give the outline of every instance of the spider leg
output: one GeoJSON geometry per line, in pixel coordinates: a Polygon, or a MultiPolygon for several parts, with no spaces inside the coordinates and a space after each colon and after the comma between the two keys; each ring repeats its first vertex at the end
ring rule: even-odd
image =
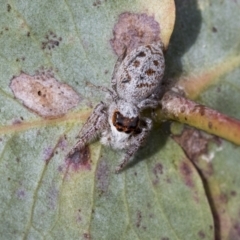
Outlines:
{"type": "Polygon", "coordinates": [[[115,173],[119,173],[126,165],[129,161],[134,155],[138,150],[144,143],[152,127],[152,120],[148,118],[142,118],[143,122],[147,125],[142,128],[142,132],[135,136],[133,136],[130,146],[125,153],[124,157],[121,163],[116,167],[115,172],[115,173]]]}
{"type": "Polygon", "coordinates": [[[94,88],[97,90],[99,90],[107,93],[108,95],[108,97],[109,95],[111,99],[114,100],[117,98],[116,93],[108,88],[107,87],[95,85],[89,82],[87,82],[87,86],[94,88]]]}
{"type": "Polygon", "coordinates": [[[147,108],[157,108],[158,104],[159,106],[159,101],[152,99],[146,99],[142,101],[136,106],[141,110],[143,110],[147,108]]]}
{"type": "Polygon", "coordinates": [[[75,153],[75,152],[79,151],[84,148],[87,144],[93,140],[106,128],[108,123],[107,114],[107,107],[105,103],[101,102],[94,108],[94,110],[93,111],[79,133],[78,136],[80,138],[75,145],[70,151],[67,155],[67,158],[71,158],[75,153]]]}

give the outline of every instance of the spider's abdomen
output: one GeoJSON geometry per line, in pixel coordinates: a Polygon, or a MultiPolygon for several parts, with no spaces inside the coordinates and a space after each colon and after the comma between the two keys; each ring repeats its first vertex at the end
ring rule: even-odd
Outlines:
{"type": "Polygon", "coordinates": [[[129,102],[137,103],[142,100],[148,97],[160,86],[164,72],[165,68],[165,64],[163,52],[161,43],[155,43],[144,46],[140,46],[128,54],[124,59],[118,69],[116,75],[116,90],[120,98],[125,99],[129,102]]]}

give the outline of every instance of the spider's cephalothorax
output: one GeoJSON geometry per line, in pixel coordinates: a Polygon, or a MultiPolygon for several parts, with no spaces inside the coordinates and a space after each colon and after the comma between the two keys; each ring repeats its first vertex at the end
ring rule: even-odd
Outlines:
{"type": "Polygon", "coordinates": [[[118,173],[126,164],[129,160],[143,144],[152,127],[152,119],[141,117],[141,110],[148,108],[156,108],[158,104],[157,95],[160,91],[159,90],[165,67],[164,56],[162,51],[163,47],[161,43],[157,42],[149,45],[138,47],[128,54],[123,54],[118,60],[115,66],[112,79],[112,89],[100,88],[109,93],[110,103],[101,102],[97,105],[79,133],[79,140],[66,157],[71,158],[76,151],[80,151],[84,146],[97,137],[100,137],[103,144],[110,146],[115,149],[120,149],[124,150],[125,154],[123,159],[116,169],[118,173]]]}

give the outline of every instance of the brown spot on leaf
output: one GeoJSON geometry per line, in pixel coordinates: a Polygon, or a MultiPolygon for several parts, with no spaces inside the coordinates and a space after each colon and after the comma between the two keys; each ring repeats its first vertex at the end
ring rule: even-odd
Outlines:
{"type": "Polygon", "coordinates": [[[10,12],[11,10],[11,5],[9,4],[7,4],[7,11],[10,12]]]}
{"type": "Polygon", "coordinates": [[[235,197],[237,195],[236,191],[232,191],[230,192],[231,196],[235,197]]]}
{"type": "Polygon", "coordinates": [[[173,137],[176,142],[183,148],[188,157],[192,160],[196,160],[201,154],[206,153],[207,153],[208,149],[207,145],[209,140],[205,138],[201,135],[200,131],[190,128],[185,128],[181,135],[175,136],[173,137]]]}
{"type": "Polygon", "coordinates": [[[188,187],[192,188],[194,187],[194,183],[192,177],[192,170],[189,164],[185,161],[183,161],[180,165],[180,171],[183,176],[185,183],[188,187]]]}
{"type": "Polygon", "coordinates": [[[89,233],[84,233],[83,235],[84,239],[88,240],[92,239],[91,238],[89,233]]]}
{"type": "Polygon", "coordinates": [[[205,239],[206,236],[204,232],[202,230],[198,232],[198,236],[202,239],[205,239]]]}
{"type": "Polygon", "coordinates": [[[31,76],[24,73],[21,73],[18,77],[14,77],[10,83],[10,87],[13,92],[15,97],[21,101],[26,107],[39,115],[46,118],[55,118],[63,115],[67,113],[71,108],[75,107],[79,103],[80,99],[79,95],[68,85],[59,82],[53,77],[43,75],[39,75],[31,76]]]}
{"type": "Polygon", "coordinates": [[[163,175],[163,167],[161,163],[157,163],[157,165],[156,163],[152,171],[154,175],[154,177],[153,184],[155,185],[159,183],[159,178],[162,173],[163,175]]]}
{"type": "Polygon", "coordinates": [[[177,136],[173,136],[174,140],[181,146],[189,159],[194,162],[194,164],[201,168],[201,171],[205,177],[207,177],[213,174],[213,171],[212,164],[205,161],[199,162],[199,157],[204,154],[207,155],[208,151],[208,142],[214,140],[218,145],[217,141],[217,137],[211,136],[207,137],[207,136],[202,134],[201,131],[191,128],[186,127],[183,131],[182,134],[177,136]]]}
{"type": "Polygon", "coordinates": [[[141,225],[142,219],[142,215],[141,211],[137,211],[137,217],[136,226],[138,229],[141,225]]]}
{"type": "Polygon", "coordinates": [[[66,162],[67,168],[72,170],[73,172],[77,172],[80,170],[91,170],[91,166],[90,151],[88,146],[86,146],[80,151],[75,151],[75,153],[70,156],[70,157],[65,160],[66,162]]]}
{"type": "Polygon", "coordinates": [[[98,0],[94,2],[93,5],[93,6],[98,7],[101,5],[101,2],[102,1],[98,0]]]}
{"type": "Polygon", "coordinates": [[[160,41],[160,29],[159,25],[157,21],[155,21],[154,17],[148,15],[144,13],[142,14],[138,14],[126,12],[121,14],[120,15],[118,21],[115,25],[113,31],[113,37],[110,41],[112,47],[115,53],[119,56],[123,53],[125,47],[127,50],[127,54],[131,51],[141,45],[146,45],[156,41],[160,41]]]}

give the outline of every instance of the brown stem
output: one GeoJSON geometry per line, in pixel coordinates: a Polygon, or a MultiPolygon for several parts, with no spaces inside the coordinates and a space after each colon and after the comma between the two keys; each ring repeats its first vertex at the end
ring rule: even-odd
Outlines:
{"type": "Polygon", "coordinates": [[[196,103],[177,94],[170,91],[165,93],[161,101],[162,105],[161,110],[161,116],[167,120],[174,120],[179,122],[184,123],[223,138],[236,144],[240,145],[240,120],[235,119],[227,116],[205,106],[196,103]]]}

